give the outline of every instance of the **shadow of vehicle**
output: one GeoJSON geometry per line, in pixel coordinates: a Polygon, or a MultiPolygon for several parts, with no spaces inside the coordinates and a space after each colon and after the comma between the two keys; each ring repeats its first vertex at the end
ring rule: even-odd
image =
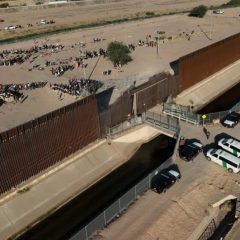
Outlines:
{"type": "Polygon", "coordinates": [[[210,150],[212,148],[217,149],[215,148],[219,148],[217,144],[214,142],[209,144],[208,144],[203,147],[203,153],[206,158],[206,155],[209,149],[210,150]]]}
{"type": "Polygon", "coordinates": [[[235,138],[232,136],[228,134],[223,132],[224,133],[217,134],[214,139],[214,140],[217,145],[217,142],[221,140],[223,138],[228,138],[226,139],[231,138],[235,140],[239,141],[239,139],[235,138]]]}

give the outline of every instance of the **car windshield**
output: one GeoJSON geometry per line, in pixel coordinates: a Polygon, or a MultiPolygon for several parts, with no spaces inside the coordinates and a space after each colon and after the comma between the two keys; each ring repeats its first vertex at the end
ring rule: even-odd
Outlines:
{"type": "Polygon", "coordinates": [[[216,149],[212,149],[212,151],[210,151],[210,155],[211,153],[212,155],[216,153],[218,151],[216,149]]]}
{"type": "Polygon", "coordinates": [[[195,145],[198,143],[193,144],[195,143],[192,143],[188,145],[193,148],[197,148],[198,150],[199,146],[195,145]]]}
{"type": "Polygon", "coordinates": [[[162,173],[161,176],[165,177],[165,178],[169,179],[169,176],[162,173]]]}
{"type": "Polygon", "coordinates": [[[227,117],[227,119],[232,120],[239,120],[240,116],[238,113],[232,112],[234,113],[230,113],[227,117]]]}
{"type": "Polygon", "coordinates": [[[197,149],[195,147],[188,145],[182,149],[181,152],[183,154],[190,154],[196,151],[197,149]]]}
{"type": "Polygon", "coordinates": [[[225,140],[222,140],[222,144],[226,144],[228,140],[227,139],[223,139],[225,140]]]}

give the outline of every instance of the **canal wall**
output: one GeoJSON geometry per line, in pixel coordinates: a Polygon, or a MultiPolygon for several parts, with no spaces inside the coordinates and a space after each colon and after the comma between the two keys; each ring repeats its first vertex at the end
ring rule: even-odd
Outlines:
{"type": "Polygon", "coordinates": [[[31,182],[26,183],[14,192],[6,197],[1,199],[0,204],[0,239],[4,240],[25,230],[34,224],[43,219],[80,193],[84,191],[95,183],[127,161],[139,148],[142,144],[147,142],[161,134],[160,130],[144,125],[135,128],[131,131],[113,140],[107,139],[97,142],[86,149],[76,153],[61,164],[35,179],[31,182]]]}
{"type": "Polygon", "coordinates": [[[222,94],[227,91],[240,82],[240,70],[239,72],[240,64],[240,59],[232,64],[224,68],[220,71],[214,74],[202,81],[189,88],[177,95],[177,96],[174,100],[176,104],[187,106],[191,107],[193,111],[197,111],[202,108],[207,104],[215,99],[222,94]]]}
{"type": "Polygon", "coordinates": [[[231,36],[213,44],[203,48],[184,56],[179,59],[179,69],[180,87],[180,91],[182,91],[205,79],[229,65],[240,59],[240,33],[231,36]]]}

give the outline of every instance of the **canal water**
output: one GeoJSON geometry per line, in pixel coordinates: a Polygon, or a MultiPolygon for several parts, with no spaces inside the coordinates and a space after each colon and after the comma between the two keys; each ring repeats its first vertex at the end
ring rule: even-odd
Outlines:
{"type": "Polygon", "coordinates": [[[163,135],[161,135],[151,141],[143,145],[129,161],[101,180],[96,184],[78,196],[46,219],[17,239],[20,240],[65,240],[78,230],[80,229],[95,216],[108,206],[134,185],[142,178],[170,157],[173,153],[176,140],[163,135]]]}
{"type": "Polygon", "coordinates": [[[238,83],[238,84],[220,96],[200,110],[197,112],[200,114],[205,114],[215,112],[224,111],[229,109],[234,106],[234,105],[240,101],[240,83],[238,83]]]}

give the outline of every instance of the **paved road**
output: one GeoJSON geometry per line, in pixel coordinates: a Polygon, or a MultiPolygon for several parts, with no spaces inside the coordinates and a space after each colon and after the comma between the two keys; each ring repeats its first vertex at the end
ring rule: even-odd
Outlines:
{"type": "Polygon", "coordinates": [[[238,219],[238,220],[234,225],[231,231],[227,237],[226,240],[239,240],[240,238],[240,219],[238,219]]]}
{"type": "MultiPolygon", "coordinates": [[[[180,182],[176,184],[164,194],[159,195],[151,191],[149,191],[120,218],[101,233],[103,239],[127,240],[134,239],[141,239],[144,234],[146,234],[146,229],[154,225],[161,215],[163,215],[170,206],[172,202],[181,199],[188,190],[198,186],[204,177],[213,173],[225,173],[225,170],[213,163],[207,162],[202,152],[194,161],[188,163],[178,159],[176,161],[183,177],[180,182]]],[[[220,125],[210,126],[207,127],[211,133],[210,139],[207,140],[202,130],[202,127],[190,125],[182,122],[181,127],[183,135],[187,138],[198,138],[203,144],[207,146],[214,141],[215,137],[221,134],[226,133],[237,138],[240,138],[240,125],[233,129],[228,129],[224,128],[220,125]]],[[[148,231],[149,239],[155,239],[148,231]]],[[[234,240],[239,240],[239,238],[235,238],[234,240]]],[[[203,212],[206,209],[202,209],[203,212]]],[[[160,239],[164,240],[165,238],[160,239]]]]}

